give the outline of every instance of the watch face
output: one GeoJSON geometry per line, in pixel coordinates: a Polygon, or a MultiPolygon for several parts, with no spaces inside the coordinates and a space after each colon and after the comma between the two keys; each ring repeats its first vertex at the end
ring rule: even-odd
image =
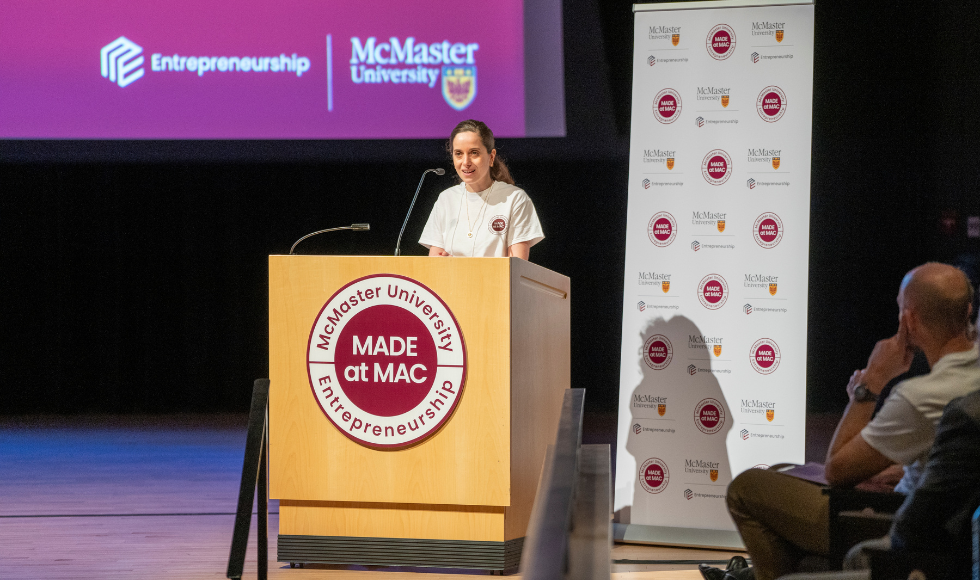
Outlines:
{"type": "Polygon", "coordinates": [[[868,390],[864,385],[859,385],[855,388],[854,395],[855,395],[854,400],[861,402],[871,401],[877,399],[876,395],[868,390]]]}

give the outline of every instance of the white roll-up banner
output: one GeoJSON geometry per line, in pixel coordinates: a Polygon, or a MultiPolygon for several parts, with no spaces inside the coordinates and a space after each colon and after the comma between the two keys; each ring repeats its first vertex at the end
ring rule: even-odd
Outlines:
{"type": "Polygon", "coordinates": [[[623,326],[615,500],[617,540],[696,546],[742,547],[724,500],[727,486],[741,471],[784,463],[803,463],[805,439],[807,316],[814,9],[812,2],[734,0],[636,5],[623,326]]]}

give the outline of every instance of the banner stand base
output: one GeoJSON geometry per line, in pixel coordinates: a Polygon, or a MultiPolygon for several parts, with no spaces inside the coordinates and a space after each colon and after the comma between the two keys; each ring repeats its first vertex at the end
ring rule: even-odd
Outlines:
{"type": "Polygon", "coordinates": [[[712,549],[719,549],[745,551],[746,549],[737,531],[716,530],[614,523],[613,528],[613,538],[614,542],[712,549]]]}

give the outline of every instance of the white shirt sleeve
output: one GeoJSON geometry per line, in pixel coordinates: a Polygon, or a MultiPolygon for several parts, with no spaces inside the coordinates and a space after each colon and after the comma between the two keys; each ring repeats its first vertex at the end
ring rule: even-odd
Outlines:
{"type": "Polygon", "coordinates": [[[935,428],[932,422],[924,416],[906,399],[898,393],[893,393],[886,401],[875,417],[861,432],[861,436],[869,445],[894,462],[909,465],[927,455],[935,439],[935,428]]]}
{"type": "Polygon", "coordinates": [[[512,225],[509,229],[507,247],[522,242],[528,242],[531,247],[544,239],[544,234],[533,203],[524,191],[518,191],[518,198],[514,202],[511,214],[512,225]]]}
{"type": "Polygon", "coordinates": [[[423,230],[419,243],[425,247],[430,248],[434,245],[446,250],[447,246],[443,229],[446,222],[444,218],[445,207],[444,192],[439,197],[434,205],[423,230]]]}

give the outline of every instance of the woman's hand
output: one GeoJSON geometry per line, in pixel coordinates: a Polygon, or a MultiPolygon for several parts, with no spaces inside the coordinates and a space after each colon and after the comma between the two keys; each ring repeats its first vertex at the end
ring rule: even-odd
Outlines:
{"type": "Polygon", "coordinates": [[[432,245],[434,246],[430,246],[428,255],[431,257],[448,257],[451,255],[442,248],[432,245]]]}

